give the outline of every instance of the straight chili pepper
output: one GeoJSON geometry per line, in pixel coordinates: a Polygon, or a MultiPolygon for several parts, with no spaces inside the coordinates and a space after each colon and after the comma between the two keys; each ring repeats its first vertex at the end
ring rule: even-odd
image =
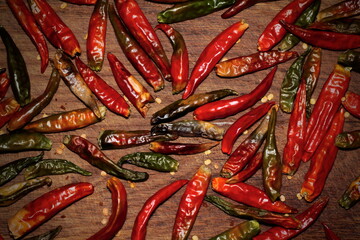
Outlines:
{"type": "Polygon", "coordinates": [[[221,16],[224,19],[230,18],[230,17],[234,16],[245,9],[250,7],[258,3],[263,2],[276,1],[274,0],[237,0],[233,5],[224,12],[221,16]]]}
{"type": "Polygon", "coordinates": [[[40,133],[34,133],[22,131],[18,132],[5,134],[0,135],[0,152],[4,153],[11,152],[25,151],[36,150],[50,150],[52,146],[52,141],[42,134],[40,133]]]}
{"type": "Polygon", "coordinates": [[[5,96],[7,92],[10,85],[10,79],[7,77],[6,70],[5,68],[1,68],[0,71],[0,100],[2,100],[5,96]]]}
{"type": "Polygon", "coordinates": [[[360,118],[360,95],[355,93],[351,91],[347,91],[345,95],[345,100],[342,101],[342,104],[346,110],[354,116],[358,118],[360,118]]]}
{"type": "Polygon", "coordinates": [[[324,226],[323,227],[326,237],[327,240],[339,240],[341,239],[337,236],[336,235],[329,227],[327,224],[323,223],[320,223],[324,226]]]}
{"type": "Polygon", "coordinates": [[[99,239],[104,240],[108,240],[113,239],[122,227],[126,220],[128,204],[127,203],[127,195],[126,190],[124,186],[118,178],[114,177],[107,180],[107,188],[111,191],[112,205],[112,212],[108,222],[104,227],[95,234],[86,240],[97,240],[99,239]]]}
{"type": "Polygon", "coordinates": [[[205,48],[200,55],[192,71],[184,93],[182,97],[184,99],[186,99],[193,94],[196,89],[205,79],[216,65],[226,53],[238,40],[243,34],[249,25],[242,21],[235,23],[224,30],[213,39],[205,48]]]}
{"type": "Polygon", "coordinates": [[[359,148],[360,146],[360,130],[354,130],[356,131],[346,132],[340,133],[340,134],[336,136],[335,143],[336,146],[340,148],[346,149],[350,149],[359,148]]]}
{"type": "Polygon", "coordinates": [[[308,28],[312,29],[329,31],[341,33],[352,34],[360,34],[360,20],[358,19],[341,19],[339,20],[334,20],[327,22],[315,22],[311,24],[308,28]]]}
{"type": "Polygon", "coordinates": [[[360,51],[348,50],[345,52],[340,54],[338,58],[338,63],[344,66],[348,66],[353,68],[351,70],[358,72],[360,72],[360,51]]]}
{"type": "Polygon", "coordinates": [[[146,229],[150,218],[154,211],[165,201],[169,198],[186,184],[188,183],[188,180],[177,180],[159,190],[146,201],[137,216],[134,223],[131,238],[131,240],[145,240],[146,234],[146,229]]]}
{"type": "Polygon", "coordinates": [[[277,69],[277,66],[275,66],[262,81],[258,86],[249,93],[241,96],[226,100],[221,100],[206,104],[198,108],[194,112],[194,119],[201,120],[212,120],[221,118],[225,118],[247,109],[255,104],[259,100],[263,97],[270,88],[272,84],[275,73],[277,69]]]}
{"type": "Polygon", "coordinates": [[[200,153],[208,150],[218,145],[220,143],[218,142],[211,142],[199,144],[183,143],[162,142],[151,142],[150,145],[149,149],[154,152],[165,154],[187,155],[200,153]]]}
{"type": "Polygon", "coordinates": [[[260,226],[258,222],[254,220],[250,220],[252,221],[246,221],[239,224],[225,231],[214,237],[210,238],[210,240],[235,239],[233,240],[248,240],[252,239],[252,237],[256,236],[260,231],[260,226]]]}
{"type": "Polygon", "coordinates": [[[208,188],[210,182],[211,176],[211,169],[204,165],[202,165],[197,172],[192,178],[187,185],[186,189],[181,198],[176,216],[174,225],[172,233],[172,240],[187,239],[195,222],[197,216],[208,188]]]}
{"type": "Polygon", "coordinates": [[[93,185],[89,183],[83,182],[78,183],[74,183],[63,186],[44,194],[38,198],[27,204],[8,220],[8,226],[10,233],[13,238],[17,239],[23,236],[36,228],[51,218],[60,211],[76,201],[93,193],[94,189],[93,185]]]}
{"type": "Polygon", "coordinates": [[[55,239],[58,234],[59,234],[62,229],[61,225],[56,228],[51,230],[50,231],[40,235],[24,239],[25,240],[51,240],[55,239]]]}
{"type": "Polygon", "coordinates": [[[242,182],[246,180],[255,174],[257,170],[261,168],[262,167],[263,157],[262,152],[259,152],[250,160],[246,168],[243,170],[239,172],[226,181],[226,183],[232,184],[235,183],[242,182]]]}
{"type": "Polygon", "coordinates": [[[75,4],[84,5],[92,5],[96,4],[97,0],[62,0],[62,1],[75,4]]]}
{"type": "Polygon", "coordinates": [[[4,126],[12,117],[20,108],[20,106],[17,102],[16,100],[11,97],[0,102],[0,128],[4,126]]]}
{"type": "Polygon", "coordinates": [[[6,0],[7,5],[8,5],[18,22],[25,32],[29,37],[37,49],[41,58],[41,73],[44,73],[48,65],[49,57],[48,48],[44,37],[37,25],[34,17],[25,4],[23,0],[6,0]]]}
{"type": "Polygon", "coordinates": [[[355,205],[360,199],[360,177],[359,177],[353,181],[348,187],[346,191],[344,193],[339,200],[339,202],[340,206],[346,209],[348,209],[355,205]]]}
{"type": "Polygon", "coordinates": [[[354,16],[360,13],[360,4],[358,0],[347,0],[340,2],[320,11],[318,15],[317,16],[317,21],[326,22],[332,20],[354,16]]]}
{"type": "Polygon", "coordinates": [[[38,25],[43,33],[50,42],[57,48],[61,48],[64,52],[72,57],[81,53],[81,50],[78,42],[75,36],[71,30],[60,18],[48,3],[44,0],[28,0],[29,5],[32,13],[38,25]]]}

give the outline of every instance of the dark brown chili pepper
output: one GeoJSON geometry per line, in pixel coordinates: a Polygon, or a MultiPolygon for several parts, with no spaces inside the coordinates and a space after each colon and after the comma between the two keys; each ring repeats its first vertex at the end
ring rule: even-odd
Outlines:
{"type": "Polygon", "coordinates": [[[1,68],[0,71],[0,100],[2,100],[5,96],[7,92],[10,85],[10,79],[7,77],[6,70],[5,68],[1,68]]]}
{"type": "Polygon", "coordinates": [[[309,29],[314,29],[318,30],[331,31],[340,33],[353,34],[360,34],[360,19],[341,19],[339,20],[334,20],[327,22],[315,22],[308,26],[309,29]]]}
{"type": "Polygon", "coordinates": [[[325,22],[332,20],[354,16],[360,13],[360,2],[357,0],[346,0],[335,4],[329,7],[322,10],[318,13],[316,21],[325,22]]]}
{"type": "Polygon", "coordinates": [[[12,117],[20,108],[19,102],[18,104],[17,101],[11,97],[0,102],[0,128],[2,128],[12,117]]]}
{"type": "Polygon", "coordinates": [[[344,193],[339,200],[339,202],[340,206],[346,209],[348,209],[355,205],[360,199],[360,177],[359,177],[353,181],[348,187],[346,191],[344,193]]]}
{"type": "Polygon", "coordinates": [[[73,4],[86,5],[92,5],[96,4],[96,1],[98,0],[63,0],[61,1],[68,2],[73,4]]]}
{"type": "Polygon", "coordinates": [[[151,142],[150,145],[149,149],[154,152],[165,154],[187,155],[200,153],[208,150],[218,145],[220,143],[218,142],[211,142],[199,144],[183,143],[162,142],[151,142]]]}
{"type": "Polygon", "coordinates": [[[340,133],[340,134],[336,136],[335,143],[336,146],[340,148],[346,149],[350,149],[359,148],[360,146],[360,130],[354,130],[356,131],[346,132],[340,133]]]}
{"type": "Polygon", "coordinates": [[[230,18],[230,17],[234,16],[243,10],[252,6],[258,3],[262,2],[277,1],[275,0],[237,0],[233,5],[224,12],[221,16],[224,19],[230,18]]]}
{"type": "Polygon", "coordinates": [[[50,231],[40,235],[24,239],[25,240],[51,240],[55,239],[55,237],[59,234],[62,229],[61,225],[56,228],[51,230],[50,231]]]}
{"type": "Polygon", "coordinates": [[[40,133],[24,132],[26,131],[22,132],[17,132],[0,135],[0,152],[4,153],[11,152],[25,151],[36,150],[50,150],[52,146],[52,141],[49,139],[44,135],[40,133]]]}
{"type": "Polygon", "coordinates": [[[348,50],[347,51],[339,55],[338,59],[338,63],[344,66],[348,66],[353,68],[351,70],[358,72],[360,72],[360,51],[348,50]]]}

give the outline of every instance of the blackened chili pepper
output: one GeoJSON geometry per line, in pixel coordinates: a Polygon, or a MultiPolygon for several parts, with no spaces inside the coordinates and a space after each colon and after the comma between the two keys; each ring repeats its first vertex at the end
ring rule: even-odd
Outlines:
{"type": "Polygon", "coordinates": [[[222,98],[233,95],[239,95],[236,91],[229,89],[220,89],[222,90],[217,90],[205,93],[195,94],[186,99],[180,99],[168,105],[162,109],[153,114],[151,121],[151,124],[156,124],[165,122],[169,122],[183,116],[201,106],[207,103],[222,99],[222,98]]]}
{"type": "Polygon", "coordinates": [[[348,50],[345,52],[340,54],[338,58],[338,63],[344,66],[348,66],[353,68],[351,70],[358,72],[360,72],[360,51],[348,50]]]}
{"type": "Polygon", "coordinates": [[[0,102],[0,128],[4,126],[12,117],[20,108],[19,102],[18,104],[17,101],[11,97],[0,102]]]}
{"type": "Polygon", "coordinates": [[[188,82],[186,86],[185,91],[182,97],[184,99],[186,99],[193,94],[197,87],[201,84],[213,69],[215,66],[232,46],[234,45],[243,34],[249,25],[242,21],[233,24],[224,30],[213,39],[205,48],[200,55],[192,71],[188,82]]]}
{"type": "Polygon", "coordinates": [[[218,142],[211,142],[199,144],[183,143],[162,142],[151,142],[150,145],[149,149],[154,152],[165,154],[187,155],[200,153],[208,150],[218,145],[220,143],[218,142]]]}
{"type": "Polygon", "coordinates": [[[26,64],[19,49],[17,47],[11,37],[5,29],[4,27],[0,26],[0,35],[3,42],[5,46],[7,53],[7,62],[9,74],[11,88],[15,98],[18,103],[22,106],[24,106],[29,103],[31,99],[30,92],[30,82],[26,64]]]}
{"type": "Polygon", "coordinates": [[[252,239],[252,237],[256,236],[260,231],[260,226],[258,222],[254,220],[250,220],[252,221],[246,221],[239,224],[225,231],[214,237],[210,238],[210,240],[235,239],[252,239]]]}
{"type": "Polygon", "coordinates": [[[210,182],[211,176],[211,169],[204,165],[202,165],[197,172],[192,178],[187,185],[184,193],[181,198],[176,216],[174,225],[172,233],[172,240],[187,239],[195,222],[197,216],[208,188],[210,182]]]}
{"type": "Polygon", "coordinates": [[[188,180],[177,180],[159,190],[146,201],[137,216],[134,223],[131,238],[133,240],[145,240],[146,234],[146,229],[150,218],[154,211],[165,201],[169,198],[186,184],[188,183],[188,180]]]}
{"type": "Polygon", "coordinates": [[[342,104],[346,110],[354,116],[358,118],[360,118],[360,95],[350,91],[347,91],[345,95],[345,100],[342,101],[342,104]]]}
{"type": "Polygon", "coordinates": [[[311,24],[308,28],[312,29],[329,31],[341,33],[352,34],[360,34],[360,20],[358,19],[341,19],[339,20],[334,20],[327,22],[315,22],[311,24]]]}
{"type": "Polygon", "coordinates": [[[341,2],[340,2],[322,10],[319,13],[316,20],[319,21],[324,22],[341,18],[344,18],[354,16],[360,13],[360,4],[358,0],[346,0],[341,2]]]}
{"type": "Polygon", "coordinates": [[[36,228],[51,218],[60,211],[74,202],[93,193],[94,189],[93,185],[89,183],[83,182],[78,183],[74,183],[63,186],[44,194],[31,202],[27,204],[8,220],[8,226],[11,236],[17,239],[23,236],[36,228]]]}
{"type": "Polygon", "coordinates": [[[288,206],[284,202],[278,201],[272,202],[266,193],[255,187],[241,182],[233,184],[228,184],[225,182],[229,179],[217,177],[212,179],[212,188],[214,191],[235,201],[243,203],[247,205],[262,209],[274,212],[283,213],[296,213],[297,210],[288,206]]]}
{"type": "Polygon", "coordinates": [[[0,71],[0,100],[2,100],[5,96],[7,92],[10,85],[10,79],[7,77],[6,70],[5,68],[1,68],[0,71]]]}
{"type": "Polygon", "coordinates": [[[72,57],[76,55],[82,53],[78,42],[75,36],[71,30],[60,18],[56,13],[52,7],[44,0],[28,0],[29,5],[32,13],[38,25],[43,33],[50,42],[57,48],[61,48],[64,52],[72,57]]]}
{"type": "Polygon", "coordinates": [[[0,135],[0,152],[4,153],[11,152],[25,151],[36,150],[50,150],[52,146],[52,141],[49,139],[44,135],[40,133],[22,132],[17,132],[15,133],[11,133],[0,135]]]}
{"type": "Polygon", "coordinates": [[[354,130],[356,131],[346,132],[340,133],[340,134],[336,136],[335,143],[336,146],[340,148],[346,149],[350,149],[359,148],[360,146],[360,130],[354,130]]]}
{"type": "Polygon", "coordinates": [[[231,99],[225,100],[221,100],[206,104],[198,108],[194,112],[194,119],[201,120],[212,120],[221,118],[225,118],[247,109],[255,104],[265,95],[270,88],[272,84],[275,73],[277,69],[277,66],[275,66],[262,81],[258,86],[249,93],[231,99]]]}
{"type": "Polygon", "coordinates": [[[51,230],[50,231],[40,235],[24,239],[25,240],[51,240],[55,239],[55,237],[59,234],[62,229],[61,225],[56,228],[51,230]]]}
{"type": "Polygon", "coordinates": [[[337,236],[336,235],[329,227],[327,224],[323,223],[320,223],[324,226],[323,227],[326,237],[327,240],[339,240],[341,239],[337,236]]]}
{"type": "Polygon", "coordinates": [[[243,10],[252,6],[258,3],[262,2],[275,1],[273,0],[237,0],[233,5],[224,12],[221,16],[224,19],[229,18],[237,14],[243,10]]]}
{"type": "Polygon", "coordinates": [[[128,204],[127,203],[127,195],[126,190],[124,186],[119,179],[113,177],[107,180],[107,188],[111,191],[112,205],[112,212],[108,222],[104,227],[95,234],[86,240],[97,240],[99,239],[104,240],[108,240],[113,239],[122,227],[126,220],[128,204]]]}
{"type": "Polygon", "coordinates": [[[353,181],[348,187],[346,191],[344,193],[339,200],[339,202],[340,206],[346,209],[348,209],[355,205],[360,199],[360,177],[359,177],[353,181]]]}
{"type": "Polygon", "coordinates": [[[233,176],[225,182],[231,184],[245,181],[256,173],[256,171],[262,167],[263,157],[262,152],[258,152],[249,162],[246,168],[233,176]]]}
{"type": "Polygon", "coordinates": [[[92,5],[96,4],[96,1],[98,0],[62,0],[62,1],[71,3],[75,4],[84,5],[92,5]]]}

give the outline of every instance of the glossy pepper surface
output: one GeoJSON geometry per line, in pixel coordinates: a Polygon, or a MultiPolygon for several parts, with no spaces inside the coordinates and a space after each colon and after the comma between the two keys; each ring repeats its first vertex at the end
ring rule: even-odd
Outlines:
{"type": "Polygon", "coordinates": [[[327,240],[340,240],[340,238],[331,230],[327,224],[324,223],[320,223],[324,226],[323,227],[325,234],[327,240]]]}
{"type": "Polygon", "coordinates": [[[321,22],[325,22],[336,19],[350,17],[356,15],[360,13],[360,4],[358,0],[346,0],[337,3],[331,6],[320,11],[318,15],[316,20],[321,22]]]}
{"type": "Polygon", "coordinates": [[[22,132],[11,133],[0,135],[0,150],[2,153],[13,152],[25,151],[36,150],[50,150],[52,146],[52,141],[44,135],[40,133],[24,132],[20,131],[22,132]]]}
{"type": "Polygon", "coordinates": [[[360,51],[348,50],[345,52],[340,54],[338,58],[338,63],[344,66],[347,66],[352,67],[352,70],[358,72],[360,72],[360,51]]]}
{"type": "Polygon", "coordinates": [[[347,111],[353,115],[358,118],[360,118],[360,95],[355,93],[351,91],[347,91],[345,95],[345,100],[342,101],[342,104],[347,111]]]}
{"type": "Polygon", "coordinates": [[[346,132],[340,133],[340,134],[336,136],[335,143],[336,146],[340,148],[346,149],[350,149],[359,148],[360,146],[360,130],[354,130],[356,131],[346,132]]]}
{"type": "Polygon", "coordinates": [[[58,227],[47,232],[43,234],[36,236],[24,239],[25,240],[51,240],[55,239],[58,234],[59,234],[62,229],[61,225],[60,227],[59,225],[58,227]]]}
{"type": "Polygon", "coordinates": [[[4,126],[20,108],[20,106],[19,104],[14,98],[10,97],[0,102],[0,128],[4,126]]]}
{"type": "Polygon", "coordinates": [[[230,183],[231,184],[245,181],[256,173],[256,171],[262,167],[263,157],[262,152],[258,152],[249,162],[245,169],[244,169],[236,174],[226,181],[226,183],[230,183]]]}
{"type": "Polygon", "coordinates": [[[10,85],[10,80],[7,75],[6,73],[6,69],[5,68],[1,68],[0,71],[0,100],[2,100],[5,96],[7,92],[10,85]]]}
{"type": "Polygon", "coordinates": [[[331,31],[340,33],[353,34],[360,34],[360,21],[359,19],[355,19],[351,18],[353,19],[346,19],[334,20],[327,22],[315,22],[309,26],[307,28],[320,30],[331,31]]]}
{"type": "Polygon", "coordinates": [[[166,154],[187,155],[200,153],[208,150],[218,145],[220,143],[218,142],[211,142],[198,144],[184,143],[161,142],[151,142],[150,145],[149,149],[154,152],[165,154],[166,154]]]}
{"type": "Polygon", "coordinates": [[[252,237],[256,236],[260,231],[260,226],[258,222],[254,220],[250,220],[252,221],[246,221],[239,224],[209,239],[212,240],[232,239],[237,240],[248,240],[252,239],[252,237]]]}
{"type": "Polygon", "coordinates": [[[233,5],[224,12],[221,16],[223,19],[229,18],[237,14],[243,10],[252,6],[258,3],[262,2],[275,1],[273,0],[237,0],[233,5]]]}
{"type": "Polygon", "coordinates": [[[340,206],[346,209],[348,209],[355,205],[360,199],[360,177],[359,177],[353,181],[348,187],[346,191],[344,193],[339,200],[339,202],[340,206]]]}

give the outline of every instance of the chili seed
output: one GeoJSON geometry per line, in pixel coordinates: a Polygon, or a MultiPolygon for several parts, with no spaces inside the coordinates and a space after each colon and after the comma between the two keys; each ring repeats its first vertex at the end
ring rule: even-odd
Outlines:
{"type": "Polygon", "coordinates": [[[350,117],[350,113],[349,112],[345,112],[344,115],[345,118],[349,118],[350,117]]]}
{"type": "Polygon", "coordinates": [[[135,188],[136,187],[135,183],[131,182],[130,181],[130,186],[131,188],[135,188]]]}
{"type": "Polygon", "coordinates": [[[215,170],[216,169],[220,168],[219,167],[219,166],[216,162],[214,165],[215,170]]]}
{"type": "Polygon", "coordinates": [[[281,195],[280,197],[280,201],[284,202],[286,199],[284,195],[281,195]]]}
{"type": "Polygon", "coordinates": [[[161,99],[157,97],[156,99],[155,97],[155,102],[159,104],[163,103],[162,102],[162,100],[161,99]]]}
{"type": "Polygon", "coordinates": [[[207,150],[203,153],[206,155],[210,155],[211,154],[211,150],[207,150]]]}
{"type": "Polygon", "coordinates": [[[301,194],[300,193],[296,193],[298,194],[296,195],[299,200],[303,199],[302,198],[301,194]]]}
{"type": "Polygon", "coordinates": [[[206,165],[210,165],[211,164],[211,160],[209,159],[208,159],[204,161],[205,166],[206,165]]]}
{"type": "Polygon", "coordinates": [[[108,220],[106,219],[102,219],[101,221],[101,225],[102,223],[103,225],[107,224],[108,220]]]}
{"type": "Polygon", "coordinates": [[[63,152],[64,151],[60,148],[57,148],[56,150],[56,154],[57,154],[61,155],[63,152]]]}
{"type": "Polygon", "coordinates": [[[242,133],[245,135],[248,134],[248,130],[246,130],[242,133]]]}
{"type": "Polygon", "coordinates": [[[262,103],[264,103],[268,101],[268,99],[265,95],[261,100],[262,103]]]}
{"type": "Polygon", "coordinates": [[[61,9],[65,9],[67,7],[67,3],[62,3],[60,6],[61,9]]]}
{"type": "Polygon", "coordinates": [[[88,34],[86,33],[83,38],[85,40],[87,40],[88,36],[88,34]]]}
{"type": "Polygon", "coordinates": [[[272,100],[274,97],[275,96],[271,93],[267,96],[268,100],[272,100]]]}
{"type": "Polygon", "coordinates": [[[36,58],[39,62],[41,59],[40,54],[39,56],[38,54],[36,58]]]}
{"type": "Polygon", "coordinates": [[[170,172],[170,175],[175,175],[175,172],[170,172]]]}
{"type": "Polygon", "coordinates": [[[310,104],[314,105],[316,103],[316,99],[312,98],[310,100],[310,104]]]}
{"type": "Polygon", "coordinates": [[[101,171],[101,176],[106,176],[108,174],[104,171],[101,171]]]}
{"type": "Polygon", "coordinates": [[[108,216],[109,214],[109,209],[107,208],[103,208],[103,211],[102,212],[104,216],[108,216]]]}
{"type": "Polygon", "coordinates": [[[291,180],[289,179],[292,179],[292,176],[288,175],[287,178],[287,179],[291,180]]]}
{"type": "Polygon", "coordinates": [[[199,237],[197,235],[193,235],[195,236],[192,236],[192,240],[199,240],[199,237]]]}

